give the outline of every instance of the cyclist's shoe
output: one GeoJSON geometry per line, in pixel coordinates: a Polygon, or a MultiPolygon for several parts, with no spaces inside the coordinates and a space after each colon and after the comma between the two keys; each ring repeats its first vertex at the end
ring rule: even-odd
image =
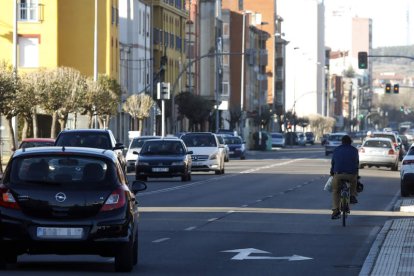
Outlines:
{"type": "Polygon", "coordinates": [[[356,197],[354,196],[350,196],[350,202],[351,204],[355,204],[359,202],[358,201],[356,197]]]}
{"type": "Polygon", "coordinates": [[[334,209],[332,214],[331,219],[339,219],[341,216],[341,214],[339,210],[338,209],[334,209]]]}

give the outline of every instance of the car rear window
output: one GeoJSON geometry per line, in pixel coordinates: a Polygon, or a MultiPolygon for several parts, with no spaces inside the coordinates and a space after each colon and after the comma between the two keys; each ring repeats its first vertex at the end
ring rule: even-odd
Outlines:
{"type": "Polygon", "coordinates": [[[390,141],[379,141],[369,140],[364,143],[363,147],[367,147],[384,148],[391,148],[391,144],[390,141]]]}
{"type": "Polygon", "coordinates": [[[283,138],[283,135],[281,134],[271,134],[271,137],[274,138],[283,138]]]}
{"type": "Polygon", "coordinates": [[[27,142],[29,141],[24,141],[20,144],[19,148],[23,148],[38,147],[54,146],[54,142],[47,142],[33,141],[27,142]]]}
{"type": "Polygon", "coordinates": [[[114,181],[111,181],[111,168],[105,160],[81,156],[67,155],[57,155],[55,156],[32,156],[17,158],[12,161],[11,171],[10,175],[9,182],[12,187],[37,186],[41,187],[54,186],[65,187],[65,189],[87,189],[112,186],[114,181]]]}
{"type": "Polygon", "coordinates": [[[104,133],[79,132],[78,132],[68,132],[64,133],[61,133],[58,138],[56,142],[56,146],[66,146],[81,147],[85,147],[105,149],[112,149],[110,141],[108,136],[104,133]]]}
{"type": "Polygon", "coordinates": [[[345,135],[330,135],[328,138],[328,140],[333,141],[341,141],[343,136],[345,135]]]}

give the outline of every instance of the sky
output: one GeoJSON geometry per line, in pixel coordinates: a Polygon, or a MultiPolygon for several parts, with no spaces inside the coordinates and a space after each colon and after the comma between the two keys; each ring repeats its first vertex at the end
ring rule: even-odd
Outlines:
{"type": "Polygon", "coordinates": [[[340,6],[344,7],[350,10],[354,16],[371,18],[373,26],[373,47],[394,46],[402,46],[414,44],[414,0],[324,0],[326,12],[333,8],[340,6]]]}

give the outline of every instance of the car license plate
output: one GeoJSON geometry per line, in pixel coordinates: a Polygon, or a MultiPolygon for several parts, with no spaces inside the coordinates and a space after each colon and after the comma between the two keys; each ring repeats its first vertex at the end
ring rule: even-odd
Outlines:
{"type": "Polygon", "coordinates": [[[234,154],[234,151],[230,151],[229,154],[234,154]]]}
{"type": "Polygon", "coordinates": [[[201,165],[201,162],[192,162],[193,167],[194,166],[198,166],[201,165]]]}
{"type": "Polygon", "coordinates": [[[47,227],[37,227],[37,237],[42,238],[61,238],[74,239],[78,239],[82,238],[83,234],[83,228],[67,228],[47,227]]]}
{"type": "Polygon", "coordinates": [[[169,170],[169,168],[152,168],[152,171],[155,172],[168,172],[169,170]]]}

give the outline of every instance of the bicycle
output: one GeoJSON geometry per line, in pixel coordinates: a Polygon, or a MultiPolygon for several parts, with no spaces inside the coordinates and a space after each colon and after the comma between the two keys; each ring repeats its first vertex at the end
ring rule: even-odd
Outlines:
{"type": "Polygon", "coordinates": [[[342,224],[344,228],[346,225],[346,219],[348,214],[350,214],[350,207],[349,209],[350,203],[350,183],[346,180],[341,179],[340,194],[340,210],[342,218],[342,224]]]}

